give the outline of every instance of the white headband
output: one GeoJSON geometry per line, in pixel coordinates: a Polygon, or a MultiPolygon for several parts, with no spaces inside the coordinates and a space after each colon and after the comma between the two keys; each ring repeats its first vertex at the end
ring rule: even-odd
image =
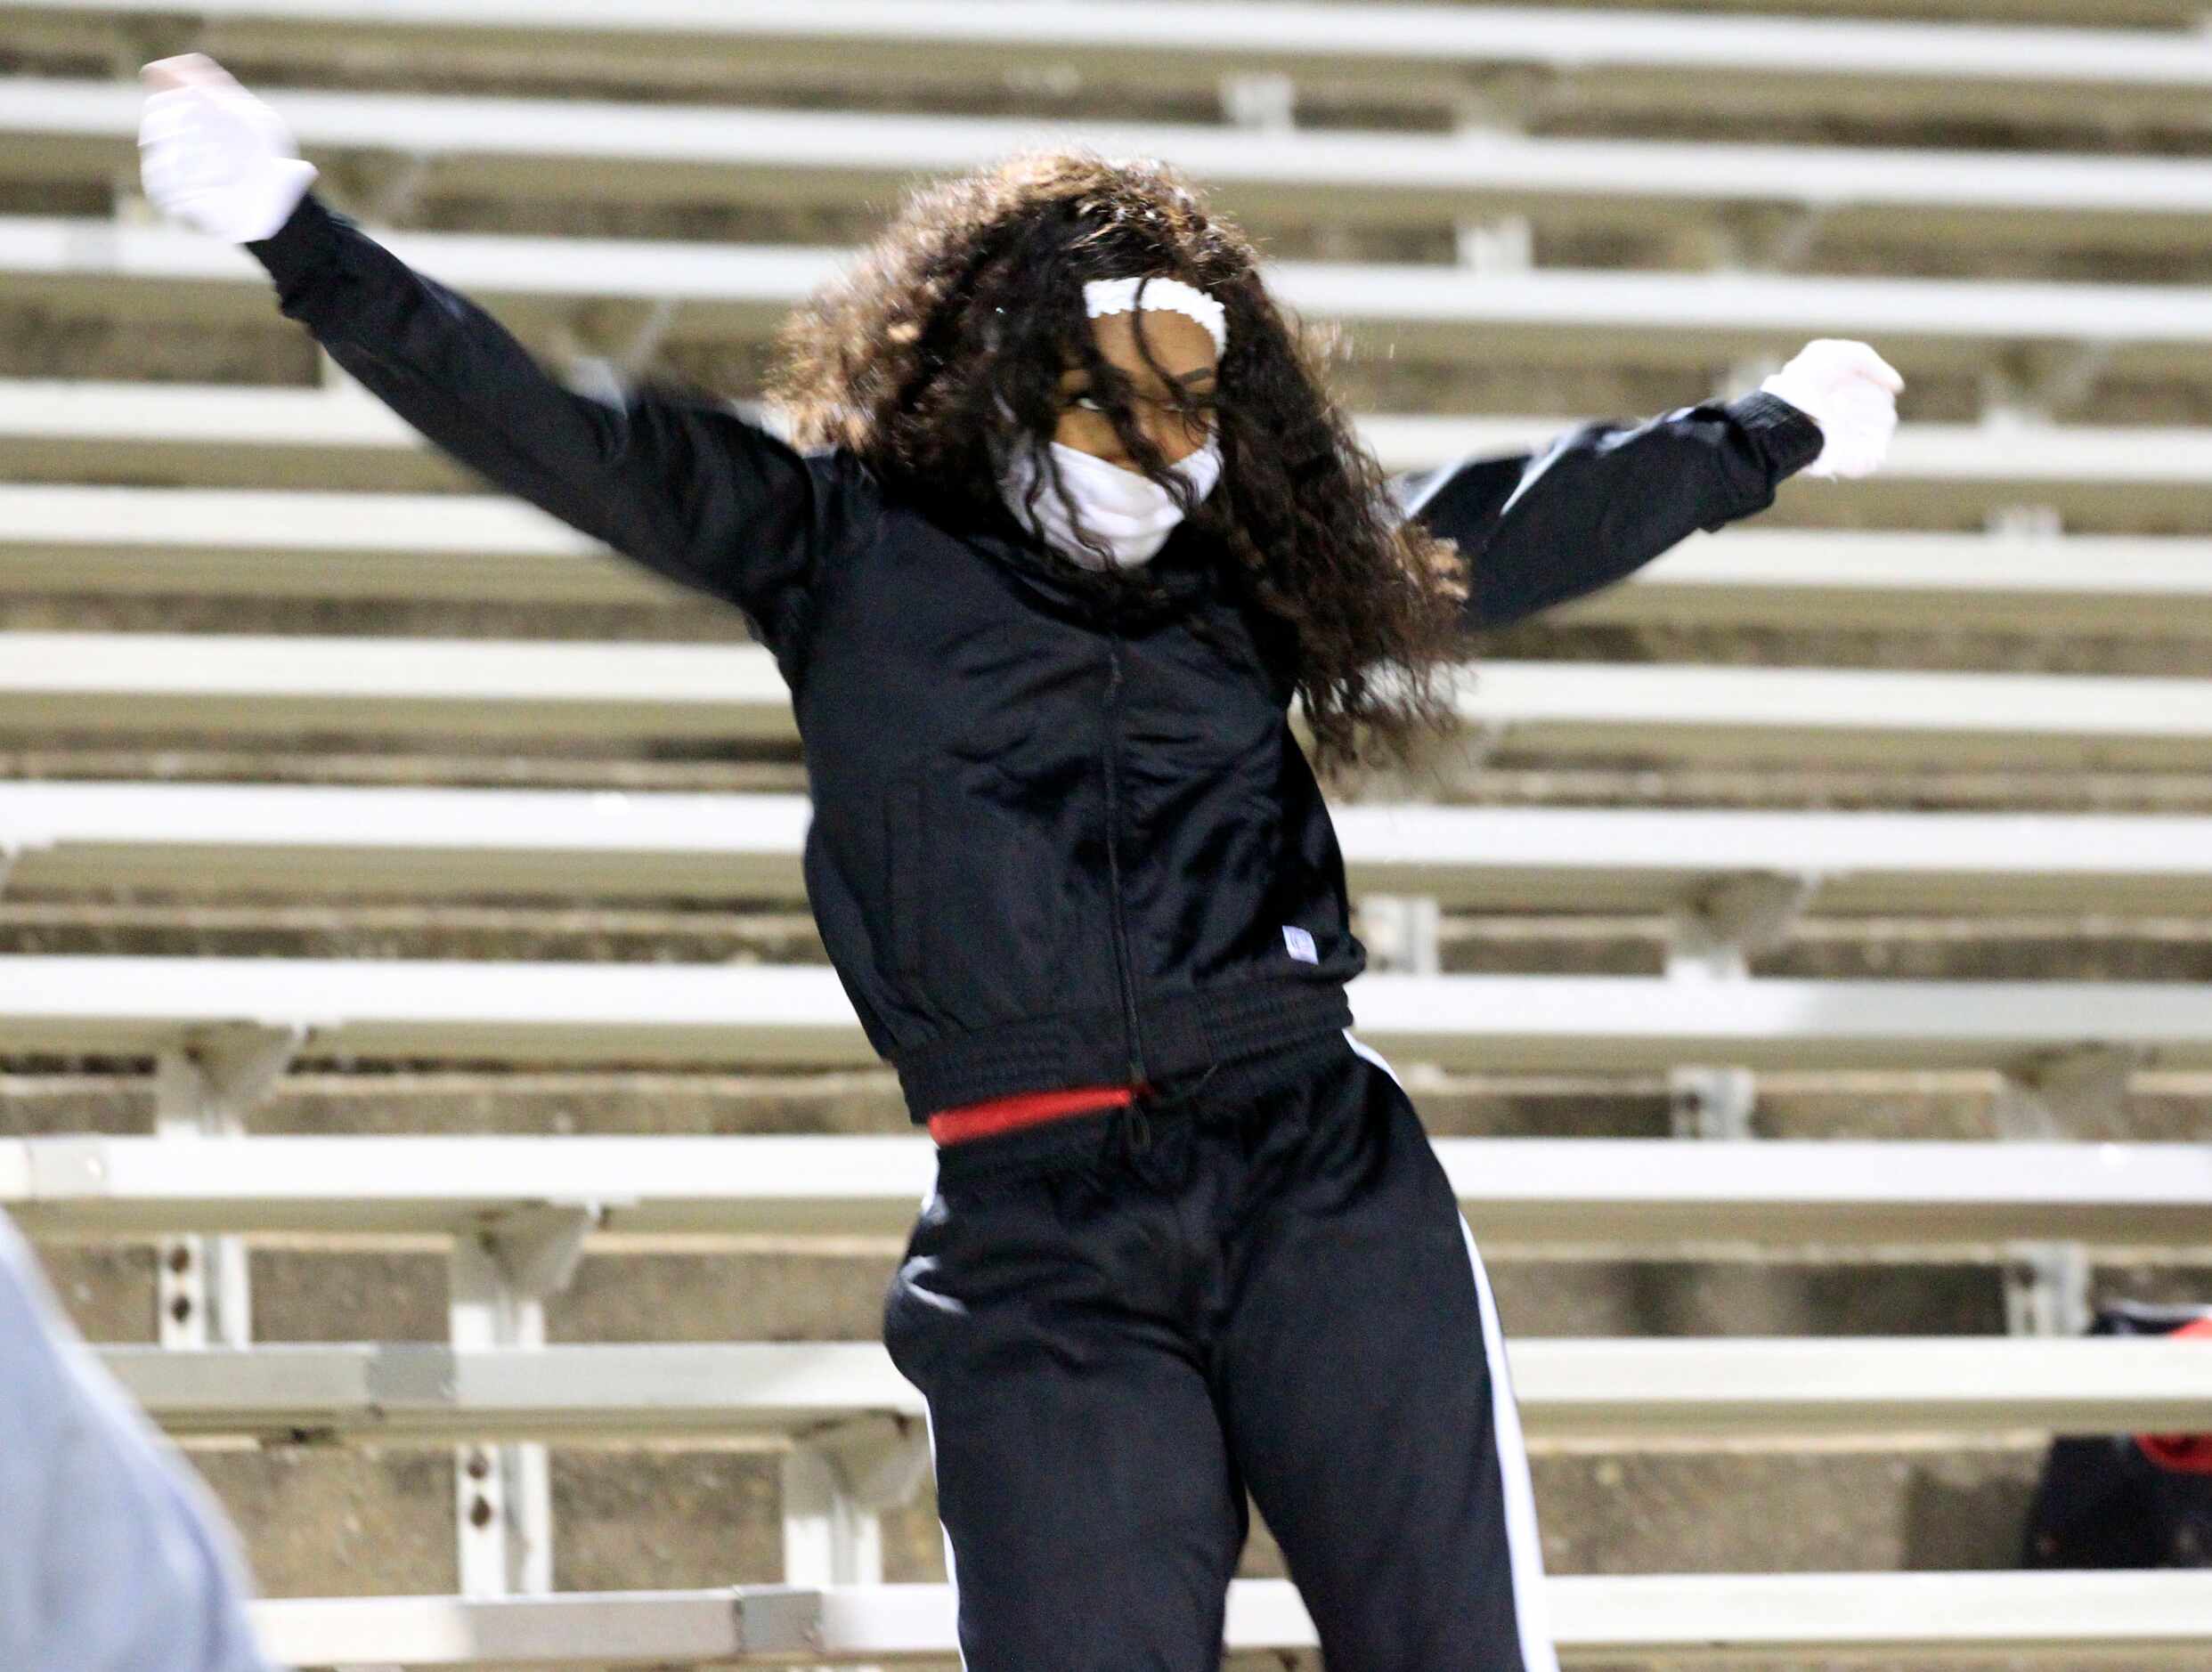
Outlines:
{"type": "Polygon", "coordinates": [[[1183,313],[1205,329],[1214,342],[1217,355],[1225,352],[1227,338],[1226,312],[1223,303],[1188,284],[1169,277],[1097,280],[1085,284],[1084,292],[1088,315],[1094,319],[1108,314],[1137,312],[1141,289],[1143,307],[1147,311],[1165,310],[1183,313]]]}

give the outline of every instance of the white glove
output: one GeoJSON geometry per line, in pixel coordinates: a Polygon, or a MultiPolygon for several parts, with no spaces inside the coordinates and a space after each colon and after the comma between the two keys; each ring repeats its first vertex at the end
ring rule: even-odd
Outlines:
{"type": "Polygon", "coordinates": [[[315,166],[299,158],[292,134],[273,110],[249,93],[213,60],[198,53],[148,63],[141,73],[150,91],[144,103],[139,137],[142,178],[147,196],[164,214],[205,233],[241,245],[268,238],[282,226],[318,175],[315,166]]]}
{"type": "Polygon", "coordinates": [[[1880,465],[1897,425],[1896,397],[1905,389],[1902,377],[1864,342],[1817,338],[1760,386],[1807,414],[1823,431],[1826,446],[1806,472],[1813,476],[1853,478],[1869,475],[1880,465]]]}

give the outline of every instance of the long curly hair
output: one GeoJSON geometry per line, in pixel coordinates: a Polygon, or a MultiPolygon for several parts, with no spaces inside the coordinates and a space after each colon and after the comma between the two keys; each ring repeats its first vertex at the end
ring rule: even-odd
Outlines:
{"type": "MultiPolygon", "coordinates": [[[[1061,418],[1062,375],[1080,367],[1132,459],[1227,548],[1232,575],[1284,647],[1323,769],[1407,756],[1449,717],[1437,671],[1460,652],[1464,572],[1455,548],[1397,515],[1379,467],[1322,383],[1334,341],[1287,316],[1262,287],[1254,245],[1166,166],[1060,150],[1016,157],[994,168],[919,191],[848,273],[800,306],[785,327],[769,392],[800,445],[845,448],[887,483],[991,524],[1008,517],[997,483],[1011,449],[1033,448],[1041,479],[1060,482],[1046,445],[1061,418]],[[1224,462],[1220,487],[1197,506],[1134,418],[1130,382],[1100,355],[1081,294],[1088,280],[1173,276],[1220,299],[1229,320],[1215,417],[1224,462]]],[[[1093,572],[1069,562],[1070,580],[1104,594],[1146,588],[1144,570],[1093,572]]]]}

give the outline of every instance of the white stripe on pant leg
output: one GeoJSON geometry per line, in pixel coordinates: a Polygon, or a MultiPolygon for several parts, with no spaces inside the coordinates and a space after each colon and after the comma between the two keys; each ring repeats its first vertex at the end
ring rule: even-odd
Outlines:
{"type": "MultiPolygon", "coordinates": [[[[1463,1214],[1459,1222],[1476,1285],[1492,1397],[1492,1425],[1505,1506],[1507,1538],[1524,1672],[1557,1672],[1558,1663],[1549,1627],[1541,1541],[1531,1478],[1497,1311],[1484,1266],[1463,1214]]],[[[1347,1027],[1344,1035],[1354,1051],[1404,1088],[1387,1059],[1355,1038],[1347,1027]]]]}
{"type": "MultiPolygon", "coordinates": [[[[952,1604],[956,1652],[964,1672],[968,1665],[959,1631],[959,1595],[956,1562],[948,1530],[940,1515],[939,1519],[943,1549],[948,1595],[952,1604]]],[[[936,1464],[933,1418],[928,1399],[924,1396],[925,1434],[931,1456],[933,1492],[935,1489],[936,1464]]]]}
{"type": "Polygon", "coordinates": [[[1403,1084],[1387,1060],[1378,1053],[1354,1037],[1349,1027],[1343,1030],[1346,1042],[1356,1054],[1381,1070],[1403,1090],[1403,1084]]]}
{"type": "Polygon", "coordinates": [[[1493,1431],[1505,1503],[1509,1551],[1525,1672],[1557,1672],[1558,1663],[1549,1626],[1541,1540],[1531,1477],[1496,1307],[1483,1262],[1463,1214],[1460,1223],[1476,1286],[1492,1388],[1493,1431]]]}
{"type": "MultiPolygon", "coordinates": [[[[941,1515],[938,1517],[944,1555],[947,1589],[953,1610],[956,1647],[963,1671],[966,1672],[967,1661],[959,1632],[959,1597],[956,1562],[948,1529],[941,1515]]],[[[937,1450],[934,1439],[933,1413],[927,1396],[923,1394],[925,1433],[931,1466],[931,1483],[933,1495],[937,1489],[937,1450]]],[[[924,1214],[939,1195],[935,1179],[923,1199],[922,1211],[924,1214]]]]}

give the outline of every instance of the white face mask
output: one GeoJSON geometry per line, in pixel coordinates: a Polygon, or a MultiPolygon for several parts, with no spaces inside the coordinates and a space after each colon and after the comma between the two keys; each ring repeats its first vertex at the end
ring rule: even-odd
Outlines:
{"type": "MultiPolygon", "coordinates": [[[[1126,569],[1150,562],[1185,515],[1169,491],[1147,476],[1057,442],[1049,444],[1068,497],[1073,499],[1084,532],[1110,552],[1113,564],[1126,569]]],[[[1061,553],[1085,567],[1102,570],[1107,564],[1078,534],[1066,501],[1047,480],[1031,509],[1026,502],[1040,472],[1035,450],[1023,447],[1015,453],[1001,480],[1002,495],[1015,516],[1061,553]]],[[[1205,444],[1170,468],[1191,491],[1193,504],[1205,500],[1218,483],[1223,468],[1218,436],[1209,436],[1205,444]]]]}

